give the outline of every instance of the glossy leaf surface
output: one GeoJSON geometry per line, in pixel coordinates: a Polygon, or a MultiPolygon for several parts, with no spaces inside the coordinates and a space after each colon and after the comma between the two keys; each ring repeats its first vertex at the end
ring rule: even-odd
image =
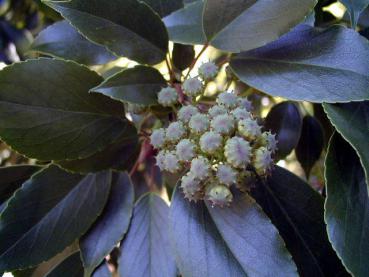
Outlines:
{"type": "Polygon", "coordinates": [[[369,254],[369,234],[367,231],[369,227],[369,202],[367,186],[365,182],[365,175],[359,159],[354,149],[337,132],[331,139],[326,162],[325,174],[327,185],[327,196],[325,204],[325,221],[327,225],[328,236],[334,248],[348,270],[356,277],[367,276],[369,268],[366,258],[369,254]]]}
{"type": "Polygon", "coordinates": [[[369,62],[366,58],[369,54],[369,46],[367,40],[354,31],[340,26],[334,26],[324,30],[302,25],[295,29],[278,40],[260,48],[234,56],[231,62],[231,66],[235,74],[245,83],[272,96],[280,96],[291,100],[316,102],[320,103],[325,102],[329,103],[355,101],[369,99],[369,62]]]}
{"type": "Polygon", "coordinates": [[[141,63],[154,64],[158,63],[164,59],[167,51],[168,43],[168,36],[164,25],[157,14],[156,15],[147,4],[134,0],[118,0],[114,1],[94,0],[53,1],[47,0],[43,2],[57,11],[75,27],[80,32],[90,40],[105,47],[117,55],[127,57],[141,63]]]}
{"type": "Polygon", "coordinates": [[[36,38],[32,45],[32,50],[41,53],[55,57],[71,60],[84,64],[89,65],[104,64],[117,58],[102,46],[93,43],[89,41],[76,31],[66,20],[57,22],[40,32],[36,38]]]}
{"type": "Polygon", "coordinates": [[[65,172],[54,166],[51,166],[34,175],[30,180],[23,184],[22,188],[10,199],[7,206],[0,219],[0,235],[2,239],[0,243],[0,270],[8,270],[21,269],[36,265],[49,259],[60,252],[83,234],[91,225],[102,211],[110,191],[111,173],[105,172],[85,176],[65,172]]]}

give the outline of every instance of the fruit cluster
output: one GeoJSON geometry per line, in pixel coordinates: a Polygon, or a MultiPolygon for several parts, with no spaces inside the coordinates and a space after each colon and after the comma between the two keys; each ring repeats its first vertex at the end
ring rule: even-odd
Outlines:
{"type": "MultiPolygon", "coordinates": [[[[205,199],[210,201],[213,205],[223,206],[229,204],[233,198],[230,186],[235,185],[242,189],[250,178],[256,174],[264,178],[269,172],[273,165],[272,156],[276,149],[276,140],[274,135],[269,132],[264,132],[251,112],[251,103],[245,98],[239,97],[230,92],[222,92],[217,97],[215,105],[204,111],[191,104],[183,105],[175,115],[178,120],[170,123],[168,127],[154,130],[151,136],[151,144],[159,151],[156,157],[157,164],[160,169],[172,173],[187,171],[181,180],[181,187],[186,197],[190,200],[196,201],[205,199]]],[[[200,66],[199,73],[200,78],[190,78],[184,81],[182,88],[185,95],[194,100],[204,92],[204,83],[213,78],[217,75],[218,69],[213,63],[207,63],[200,66]]],[[[169,87],[162,89],[158,95],[158,102],[164,106],[175,106],[178,102],[178,94],[176,89],[169,87]]]]}

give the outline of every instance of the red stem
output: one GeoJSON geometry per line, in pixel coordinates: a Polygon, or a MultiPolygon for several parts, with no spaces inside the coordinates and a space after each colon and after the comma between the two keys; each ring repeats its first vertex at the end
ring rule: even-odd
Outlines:
{"type": "Polygon", "coordinates": [[[185,77],[185,79],[187,79],[191,72],[194,67],[201,56],[205,51],[207,49],[208,45],[209,44],[205,44],[199,53],[192,62],[187,73],[185,77]]]}

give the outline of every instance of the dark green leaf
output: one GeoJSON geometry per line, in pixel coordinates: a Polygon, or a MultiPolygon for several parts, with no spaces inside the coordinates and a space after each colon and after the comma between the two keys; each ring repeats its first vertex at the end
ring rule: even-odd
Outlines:
{"type": "Polygon", "coordinates": [[[175,43],[174,44],[172,54],[172,58],[173,64],[176,68],[182,71],[189,67],[192,63],[195,58],[195,53],[194,46],[190,45],[186,45],[175,43]]]}
{"type": "Polygon", "coordinates": [[[147,4],[154,10],[162,17],[164,17],[179,9],[183,8],[183,4],[182,0],[140,0],[147,4]]]}
{"type": "Polygon", "coordinates": [[[131,123],[127,123],[127,127],[123,135],[115,142],[108,146],[103,150],[91,156],[84,159],[75,160],[59,161],[53,162],[59,165],[63,168],[69,171],[82,173],[97,172],[103,170],[109,169],[113,169],[121,171],[130,170],[134,164],[136,160],[139,153],[139,146],[137,132],[135,128],[131,123]]]}
{"type": "Polygon", "coordinates": [[[86,275],[90,275],[94,270],[114,248],[123,237],[127,230],[129,225],[132,213],[134,197],[134,191],[128,174],[124,173],[118,174],[117,172],[113,177],[111,192],[103,212],[88,232],[81,238],[80,243],[81,255],[85,270],[86,275]]]}
{"type": "Polygon", "coordinates": [[[307,177],[309,176],[311,170],[314,165],[319,159],[323,150],[324,144],[324,132],[318,120],[311,116],[308,115],[303,118],[302,129],[300,139],[296,148],[296,156],[303,168],[307,177]]]}
{"type": "Polygon", "coordinates": [[[205,4],[203,16],[203,21],[204,31],[210,44],[219,49],[230,52],[238,52],[250,50],[264,45],[277,39],[282,35],[301,22],[311,13],[317,1],[315,0],[272,0],[234,0],[230,1],[216,0],[205,0],[205,4]]]}
{"type": "Polygon", "coordinates": [[[270,130],[275,134],[278,142],[277,146],[276,159],[278,160],[283,158],[290,154],[297,145],[299,141],[302,127],[302,118],[300,112],[298,108],[294,103],[290,102],[283,102],[274,106],[271,110],[267,116],[265,120],[265,129],[270,130]]]}
{"type": "Polygon", "coordinates": [[[8,202],[8,206],[2,214],[0,221],[0,270],[8,270],[21,269],[36,265],[54,256],[85,233],[101,212],[109,195],[111,179],[111,173],[105,172],[85,176],[64,172],[54,165],[39,172],[23,185],[8,202]]]}
{"type": "Polygon", "coordinates": [[[173,195],[170,210],[170,238],[174,251],[176,261],[182,276],[203,277],[238,277],[247,276],[245,272],[235,258],[222,238],[214,223],[204,202],[193,203],[185,199],[183,193],[177,188],[173,195]]]}
{"type": "Polygon", "coordinates": [[[92,277],[112,277],[112,273],[110,271],[106,262],[103,262],[95,271],[92,275],[92,277]]]}
{"type": "Polygon", "coordinates": [[[354,276],[359,277],[368,276],[369,268],[368,258],[369,254],[369,203],[367,186],[365,182],[365,176],[359,159],[353,148],[336,132],[332,138],[330,143],[327,157],[325,171],[327,195],[325,206],[325,221],[327,225],[328,234],[330,241],[346,267],[354,276]]]}
{"type": "Polygon", "coordinates": [[[243,53],[234,57],[231,62],[231,66],[236,75],[244,82],[253,87],[273,96],[280,96],[291,100],[318,102],[348,102],[348,101],[369,99],[369,62],[367,58],[369,54],[369,45],[367,40],[354,31],[340,26],[334,26],[326,30],[318,29],[304,25],[300,26],[277,41],[258,49],[243,53]]]}
{"type": "Polygon", "coordinates": [[[103,83],[96,87],[91,89],[90,92],[103,94],[119,101],[143,105],[147,106],[157,104],[157,95],[161,88],[166,86],[166,82],[161,73],[154,68],[145,66],[136,66],[136,67],[124,70],[114,75],[103,82],[103,83]]]}
{"type": "Polygon", "coordinates": [[[51,1],[47,0],[43,2],[57,11],[73,25],[80,32],[91,41],[104,46],[118,56],[124,56],[137,61],[141,63],[154,64],[158,63],[164,59],[168,48],[168,36],[164,25],[159,16],[154,13],[150,7],[143,3],[135,0],[117,0],[113,1],[97,0],[51,1]]]}
{"type": "Polygon", "coordinates": [[[133,185],[134,183],[135,195],[135,202],[139,199],[151,189],[156,191],[160,191],[164,189],[163,178],[162,173],[159,168],[156,164],[156,159],[154,156],[150,156],[141,164],[140,169],[135,171],[135,173],[131,177],[133,185]],[[150,184],[147,183],[150,182],[150,184]]]}
{"type": "Polygon", "coordinates": [[[330,120],[337,130],[353,147],[357,152],[361,160],[362,165],[366,174],[366,181],[369,187],[369,142],[368,144],[369,136],[369,101],[365,101],[363,102],[352,103],[342,104],[336,105],[324,104],[324,108],[330,120]]]}
{"type": "Polygon", "coordinates": [[[203,1],[199,1],[186,5],[184,8],[177,11],[168,16],[163,19],[168,31],[170,40],[177,43],[188,44],[206,44],[206,39],[204,33],[202,29],[202,14],[204,5],[203,1]]]}
{"type": "Polygon", "coordinates": [[[269,219],[257,204],[253,198],[246,194],[237,192],[230,206],[225,208],[217,207],[212,207],[208,203],[207,206],[210,214],[217,228],[225,242],[248,276],[272,276],[277,272],[283,272],[283,276],[297,276],[297,270],[291,256],[285,247],[285,245],[277,230],[271,223],[269,219]]]}
{"type": "Polygon", "coordinates": [[[369,1],[367,0],[340,0],[347,8],[349,12],[350,15],[351,25],[354,29],[356,28],[359,18],[360,15],[369,4],[369,1]]]}
{"type": "Polygon", "coordinates": [[[118,269],[120,276],[134,276],[161,277],[176,276],[176,266],[169,249],[168,232],[168,217],[169,209],[165,202],[158,196],[152,193],[149,193],[142,197],[135,206],[131,223],[129,230],[121,246],[121,255],[118,261],[119,265],[118,269]]]}
{"type": "Polygon", "coordinates": [[[124,111],[123,104],[102,95],[89,94],[88,90],[100,83],[102,79],[99,75],[85,67],[72,62],[50,59],[39,59],[20,63],[7,67],[0,72],[0,135],[5,142],[21,153],[33,158],[45,160],[81,159],[89,156],[104,149],[123,135],[128,126],[128,122],[124,117],[124,111]]]}
{"type": "Polygon", "coordinates": [[[90,65],[103,64],[115,59],[117,58],[102,46],[97,45],[89,41],[76,31],[66,20],[55,23],[42,31],[41,31],[34,41],[32,46],[32,50],[51,56],[75,61],[83,64],[90,65]]]}
{"type": "Polygon", "coordinates": [[[38,166],[28,165],[20,165],[14,166],[4,167],[0,168],[0,204],[7,200],[13,193],[15,191],[33,174],[42,168],[38,166]]]}
{"type": "Polygon", "coordinates": [[[45,277],[83,277],[83,267],[80,256],[80,252],[76,252],[64,260],[54,268],[48,273],[47,273],[45,277]]]}
{"type": "Polygon", "coordinates": [[[324,217],[324,199],[306,183],[290,172],[280,167],[276,167],[271,176],[265,182],[258,182],[250,192],[278,229],[298,268],[300,276],[308,277],[315,276],[346,276],[347,274],[336,254],[332,248],[327,235],[323,215],[324,217]]]}
{"type": "Polygon", "coordinates": [[[332,135],[334,131],[334,128],[331,123],[325,111],[324,112],[323,104],[318,103],[314,103],[313,105],[313,109],[314,117],[318,120],[322,127],[324,132],[324,147],[325,151],[327,149],[330,138],[332,135]]]}

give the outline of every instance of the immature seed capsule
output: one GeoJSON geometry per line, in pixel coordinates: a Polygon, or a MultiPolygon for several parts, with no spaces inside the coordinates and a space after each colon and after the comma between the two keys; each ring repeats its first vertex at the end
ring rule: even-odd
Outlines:
{"type": "Polygon", "coordinates": [[[216,77],[216,76],[218,72],[218,67],[212,62],[206,62],[208,63],[204,63],[200,66],[198,71],[200,76],[201,76],[203,80],[210,80],[216,77]]]}
{"type": "Polygon", "coordinates": [[[277,141],[275,135],[276,134],[273,134],[269,131],[265,132],[264,131],[258,139],[257,144],[266,148],[274,154],[277,149],[277,141]]]}
{"type": "Polygon", "coordinates": [[[192,132],[198,134],[200,134],[206,132],[209,128],[210,123],[207,115],[198,113],[200,114],[195,114],[191,119],[189,123],[189,126],[192,132]]]}
{"type": "Polygon", "coordinates": [[[238,168],[244,168],[249,164],[251,155],[251,148],[250,143],[242,138],[238,137],[232,137],[226,141],[225,149],[224,153],[228,163],[232,165],[233,167],[238,168]]]}
{"type": "Polygon", "coordinates": [[[222,92],[224,93],[219,94],[217,99],[217,103],[220,105],[224,105],[226,108],[231,109],[236,107],[238,103],[237,104],[238,100],[237,96],[232,93],[226,92],[222,92]]]}
{"type": "Polygon", "coordinates": [[[255,151],[253,158],[253,165],[257,174],[262,175],[266,175],[271,168],[273,161],[271,157],[271,153],[268,149],[264,147],[261,147],[255,151]]]}
{"type": "Polygon", "coordinates": [[[188,139],[183,139],[177,144],[176,149],[176,154],[179,160],[182,161],[189,161],[193,159],[195,155],[195,143],[188,139]]]}
{"type": "Polygon", "coordinates": [[[235,109],[231,111],[231,113],[237,121],[245,119],[252,118],[252,117],[251,113],[246,110],[246,109],[238,107],[238,108],[235,109]]]}
{"type": "Polygon", "coordinates": [[[231,166],[221,164],[223,165],[219,165],[216,172],[217,180],[218,178],[219,183],[224,184],[229,186],[237,182],[237,176],[238,172],[234,170],[231,166]]]}
{"type": "Polygon", "coordinates": [[[183,106],[178,112],[178,119],[183,122],[186,123],[188,123],[192,116],[199,113],[198,109],[195,107],[191,105],[187,105],[189,106],[183,106]]]}
{"type": "Polygon", "coordinates": [[[216,132],[222,134],[229,134],[233,132],[235,128],[235,124],[234,117],[230,115],[226,114],[216,116],[214,119],[211,120],[211,128],[216,132]]]}
{"type": "Polygon", "coordinates": [[[188,173],[182,177],[181,180],[181,187],[185,195],[185,197],[191,201],[196,201],[201,199],[202,193],[202,187],[200,183],[200,180],[195,178],[192,173],[188,173]]]}
{"type": "Polygon", "coordinates": [[[250,118],[249,118],[247,119],[246,119],[239,121],[238,126],[238,130],[241,135],[248,140],[252,141],[258,138],[261,134],[261,128],[256,121],[250,118]]]}
{"type": "Polygon", "coordinates": [[[180,122],[172,122],[168,127],[166,131],[166,139],[169,141],[174,143],[177,142],[185,135],[186,131],[182,123],[180,122]]]}
{"type": "Polygon", "coordinates": [[[179,161],[177,157],[174,152],[170,151],[169,153],[169,151],[165,153],[164,162],[164,164],[165,170],[171,173],[176,173],[180,170],[180,166],[179,161]]]}
{"type": "Polygon", "coordinates": [[[183,86],[182,87],[185,95],[186,94],[187,96],[194,97],[200,95],[203,89],[203,85],[201,81],[199,79],[195,78],[189,78],[183,82],[183,86]]]}
{"type": "Polygon", "coordinates": [[[165,135],[165,130],[162,128],[161,128],[153,131],[150,137],[150,141],[153,147],[157,149],[159,149],[164,146],[165,141],[166,133],[165,135]]]}
{"type": "Polygon", "coordinates": [[[214,118],[219,115],[226,114],[227,114],[228,111],[227,110],[224,106],[216,105],[214,106],[208,110],[208,115],[209,113],[210,117],[214,118]]]}
{"type": "Polygon", "coordinates": [[[210,164],[209,160],[202,156],[200,156],[192,160],[191,165],[190,172],[196,179],[203,180],[207,178],[209,176],[210,172],[210,164]]]}
{"type": "Polygon", "coordinates": [[[217,185],[210,185],[206,190],[206,196],[205,194],[206,199],[210,202],[212,206],[218,206],[223,207],[230,204],[233,200],[233,196],[230,190],[227,186],[219,184],[215,184],[217,185]]]}
{"type": "Polygon", "coordinates": [[[160,169],[162,171],[166,170],[165,169],[165,151],[159,151],[159,152],[156,156],[156,164],[160,169]]]}
{"type": "Polygon", "coordinates": [[[158,102],[163,106],[171,106],[177,103],[178,101],[178,97],[177,92],[174,88],[170,87],[165,87],[167,88],[162,88],[160,92],[158,94],[158,102]]]}
{"type": "Polygon", "coordinates": [[[271,151],[274,154],[277,149],[277,144],[276,135],[271,133],[272,132],[267,132],[263,133],[263,136],[266,136],[267,146],[266,144],[267,149],[271,151]]]}
{"type": "Polygon", "coordinates": [[[200,139],[200,147],[202,151],[208,154],[212,154],[216,152],[217,150],[221,148],[222,144],[222,136],[219,134],[211,131],[203,134],[200,139]]]}
{"type": "Polygon", "coordinates": [[[238,101],[238,106],[241,108],[243,108],[250,112],[251,110],[252,112],[252,105],[251,100],[250,102],[247,98],[239,97],[238,96],[237,103],[238,101]]]}

